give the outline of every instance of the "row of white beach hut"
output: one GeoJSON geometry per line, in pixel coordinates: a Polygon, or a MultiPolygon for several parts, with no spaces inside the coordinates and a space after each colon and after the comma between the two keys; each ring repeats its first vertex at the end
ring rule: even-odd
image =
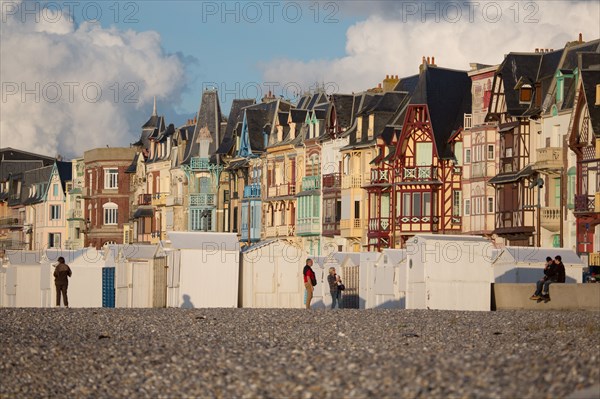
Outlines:
{"type": "MultiPolygon", "coordinates": [[[[303,308],[304,292],[302,270],[308,255],[297,246],[283,239],[262,242],[241,250],[235,233],[218,233],[173,232],[168,234],[168,240],[157,245],[112,245],[101,251],[90,248],[74,251],[50,249],[41,252],[17,251],[7,253],[8,262],[0,268],[0,307],[54,307],[56,296],[52,274],[57,258],[63,256],[74,272],[69,285],[69,301],[71,307],[103,307],[136,308],[164,307],[199,308],[212,307],[303,308]]],[[[583,263],[573,251],[550,248],[510,247],[498,249],[481,237],[438,235],[420,235],[413,238],[404,249],[390,249],[377,253],[347,253],[337,252],[313,258],[318,282],[314,292],[313,308],[328,308],[331,303],[327,278],[329,267],[335,267],[345,283],[343,306],[349,308],[373,308],[490,310],[491,283],[533,283],[541,277],[546,256],[561,255],[567,271],[567,282],[581,282],[583,263]]]]}

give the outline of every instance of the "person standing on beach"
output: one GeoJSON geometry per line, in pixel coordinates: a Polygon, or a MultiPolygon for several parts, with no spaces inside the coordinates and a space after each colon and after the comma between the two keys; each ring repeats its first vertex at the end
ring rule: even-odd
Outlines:
{"type": "Polygon", "coordinates": [[[306,289],[305,298],[306,309],[310,309],[310,304],[313,297],[313,291],[316,284],[316,276],[312,268],[313,263],[312,259],[307,259],[303,271],[303,278],[305,289],[306,289]]]}
{"type": "Polygon", "coordinates": [[[65,259],[62,257],[58,257],[58,265],[56,265],[53,275],[55,279],[56,293],[56,306],[60,308],[60,298],[62,293],[63,301],[65,307],[69,308],[68,301],[67,293],[68,285],[68,278],[72,276],[72,272],[69,266],[65,263],[65,259]]]}
{"type": "Polygon", "coordinates": [[[329,267],[329,274],[327,278],[330,289],[330,293],[332,298],[332,302],[331,309],[333,309],[337,306],[339,310],[341,307],[341,292],[338,288],[339,284],[341,284],[341,279],[336,273],[335,267],[329,267]]]}

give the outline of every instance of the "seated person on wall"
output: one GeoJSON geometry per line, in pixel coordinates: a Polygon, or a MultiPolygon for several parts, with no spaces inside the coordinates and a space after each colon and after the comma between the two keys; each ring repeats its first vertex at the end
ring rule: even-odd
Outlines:
{"type": "Polygon", "coordinates": [[[564,265],[561,256],[557,255],[554,261],[549,257],[546,258],[546,266],[544,269],[544,277],[536,283],[536,290],[533,296],[530,297],[531,300],[542,300],[540,299],[550,300],[549,293],[549,286],[553,283],[564,283],[566,278],[564,265]]]}

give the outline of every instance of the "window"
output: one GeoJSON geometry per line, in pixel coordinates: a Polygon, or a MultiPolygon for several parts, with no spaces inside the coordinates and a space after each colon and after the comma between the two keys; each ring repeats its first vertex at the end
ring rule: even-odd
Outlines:
{"type": "Polygon", "coordinates": [[[460,206],[462,202],[462,195],[461,197],[462,192],[460,191],[454,191],[453,194],[453,216],[461,216],[461,210],[460,206]]]}
{"type": "Polygon", "coordinates": [[[61,234],[59,233],[49,233],[48,238],[48,247],[51,248],[60,248],[61,246],[61,234]]]}
{"type": "Polygon", "coordinates": [[[526,84],[521,87],[520,92],[520,96],[519,101],[522,103],[530,103],[532,99],[532,86],[528,84],[526,84]]]}
{"type": "Polygon", "coordinates": [[[410,193],[403,193],[402,214],[402,216],[410,216],[410,193]]]}
{"type": "Polygon", "coordinates": [[[464,215],[470,215],[471,211],[471,200],[469,199],[465,199],[464,204],[464,215]]]}
{"type": "Polygon", "coordinates": [[[413,193],[412,198],[412,215],[415,216],[421,216],[421,193],[413,193]]]}
{"type": "Polygon", "coordinates": [[[110,202],[109,202],[103,205],[104,222],[104,225],[117,225],[118,223],[118,208],[117,204],[110,202]]]}
{"type": "Polygon", "coordinates": [[[59,205],[51,205],[50,208],[50,220],[59,220],[61,217],[61,206],[59,205]]]}
{"type": "Polygon", "coordinates": [[[355,201],[354,204],[354,217],[355,219],[359,219],[360,217],[360,201],[355,201]]]}
{"type": "Polygon", "coordinates": [[[427,192],[423,193],[423,216],[431,216],[431,193],[427,192]]]}
{"type": "Polygon", "coordinates": [[[493,160],[495,156],[495,152],[494,145],[488,145],[487,148],[487,159],[489,160],[493,160]]]}
{"type": "Polygon", "coordinates": [[[237,232],[238,230],[238,207],[234,207],[233,210],[233,228],[232,232],[237,232]]]}
{"type": "Polygon", "coordinates": [[[494,213],[494,198],[492,197],[488,197],[487,200],[487,213],[490,214],[494,213]]]}
{"type": "Polygon", "coordinates": [[[570,167],[567,173],[567,209],[574,209],[574,201],[576,186],[576,167],[570,167]]]}
{"type": "Polygon", "coordinates": [[[114,168],[109,168],[111,169],[104,169],[104,188],[107,189],[117,189],[118,187],[118,169],[114,168]]]}
{"type": "Polygon", "coordinates": [[[53,196],[56,197],[58,196],[58,184],[53,184],[53,196]]]}
{"type": "Polygon", "coordinates": [[[471,162],[471,149],[465,149],[465,157],[464,161],[466,165],[467,164],[471,162]]]}

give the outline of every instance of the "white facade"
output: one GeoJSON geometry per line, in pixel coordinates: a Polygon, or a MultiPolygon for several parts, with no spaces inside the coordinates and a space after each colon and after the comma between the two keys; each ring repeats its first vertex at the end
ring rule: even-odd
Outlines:
{"type": "Polygon", "coordinates": [[[169,306],[188,308],[238,307],[239,267],[239,245],[236,233],[186,232],[167,232],[171,249],[180,252],[176,254],[168,254],[168,261],[175,263],[167,265],[172,269],[167,277],[169,306]]]}

